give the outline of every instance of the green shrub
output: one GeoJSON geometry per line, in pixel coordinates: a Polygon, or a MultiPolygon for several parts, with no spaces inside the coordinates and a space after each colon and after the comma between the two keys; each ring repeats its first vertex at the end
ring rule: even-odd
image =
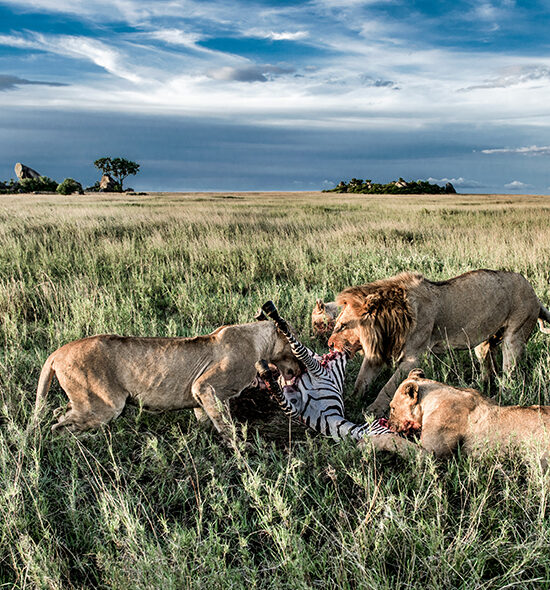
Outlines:
{"type": "Polygon", "coordinates": [[[93,186],[86,187],[85,191],[90,192],[99,192],[100,190],[100,181],[96,181],[93,186]]]}
{"type": "Polygon", "coordinates": [[[50,178],[45,176],[41,176],[35,180],[34,178],[24,179],[19,182],[21,192],[32,192],[36,191],[45,192],[55,192],[57,188],[58,183],[50,178]]]}
{"type": "Polygon", "coordinates": [[[12,179],[8,180],[10,181],[0,182],[0,194],[12,194],[20,192],[20,187],[19,182],[12,179]]]}
{"type": "Polygon", "coordinates": [[[372,183],[372,181],[352,178],[349,183],[342,181],[333,189],[324,190],[323,192],[352,193],[371,194],[443,194],[456,192],[450,183],[443,187],[439,185],[430,183],[422,180],[406,182],[401,176],[398,181],[394,181],[386,184],[372,183]]]}
{"type": "Polygon", "coordinates": [[[57,186],[56,190],[59,194],[66,195],[77,193],[79,194],[83,194],[83,189],[81,184],[75,180],[71,178],[67,178],[57,186]]]}

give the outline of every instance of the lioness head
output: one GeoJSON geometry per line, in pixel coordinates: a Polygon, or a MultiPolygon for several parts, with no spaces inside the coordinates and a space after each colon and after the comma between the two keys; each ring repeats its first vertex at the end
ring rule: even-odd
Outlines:
{"type": "Polygon", "coordinates": [[[334,329],[336,319],[340,311],[338,305],[334,302],[325,303],[322,299],[317,299],[315,307],[313,309],[311,317],[313,335],[320,338],[328,336],[334,329]]]}
{"type": "Polygon", "coordinates": [[[276,336],[273,351],[269,360],[275,365],[285,380],[285,381],[289,381],[294,377],[298,375],[302,372],[302,368],[299,362],[294,355],[288,341],[283,334],[276,330],[276,336]]]}
{"type": "Polygon", "coordinates": [[[408,378],[400,384],[390,404],[390,412],[388,424],[391,429],[397,432],[401,432],[407,434],[420,430],[422,426],[422,409],[419,403],[419,388],[416,379],[425,377],[423,371],[419,369],[415,369],[409,373],[408,378]]]}

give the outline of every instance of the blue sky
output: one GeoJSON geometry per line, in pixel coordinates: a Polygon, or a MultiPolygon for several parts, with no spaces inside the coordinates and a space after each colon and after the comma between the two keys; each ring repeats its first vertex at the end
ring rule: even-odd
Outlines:
{"type": "Polygon", "coordinates": [[[92,161],[106,155],[126,157],[140,162],[143,170],[129,183],[140,190],[312,190],[325,188],[351,176],[387,181],[397,178],[452,181],[461,192],[550,193],[550,1],[517,2],[513,0],[439,1],[312,0],[307,2],[255,0],[211,1],[181,0],[0,0],[0,180],[14,177],[13,166],[19,160],[58,180],[71,176],[89,185],[98,179],[92,161]]]}

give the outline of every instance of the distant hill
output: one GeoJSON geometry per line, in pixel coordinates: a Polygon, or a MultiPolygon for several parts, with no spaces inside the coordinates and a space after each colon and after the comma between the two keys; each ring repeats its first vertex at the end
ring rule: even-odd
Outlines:
{"type": "Polygon", "coordinates": [[[323,192],[352,193],[371,194],[450,194],[457,192],[449,181],[444,187],[439,185],[420,180],[407,182],[402,177],[395,181],[385,184],[374,183],[370,180],[365,180],[353,178],[347,183],[342,181],[333,189],[324,190],[323,192]]]}

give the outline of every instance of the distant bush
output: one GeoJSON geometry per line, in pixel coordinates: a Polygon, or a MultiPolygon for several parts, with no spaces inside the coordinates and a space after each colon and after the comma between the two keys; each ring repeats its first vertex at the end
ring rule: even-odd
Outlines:
{"type": "Polygon", "coordinates": [[[85,191],[90,192],[99,192],[100,190],[100,181],[96,181],[93,186],[86,187],[85,191]]]}
{"type": "Polygon", "coordinates": [[[50,178],[45,176],[41,176],[37,179],[32,178],[24,179],[19,182],[20,192],[33,192],[37,191],[42,192],[55,192],[57,188],[58,183],[50,178]]]}
{"type": "Polygon", "coordinates": [[[1,182],[0,180],[0,194],[11,194],[19,192],[19,183],[13,179],[8,180],[10,181],[1,182]]]}
{"type": "Polygon", "coordinates": [[[361,179],[352,178],[348,183],[341,181],[335,188],[323,191],[324,192],[350,193],[371,194],[436,194],[457,193],[452,185],[449,181],[444,187],[421,180],[407,182],[403,178],[386,184],[373,183],[370,179],[364,181],[361,179]]]}
{"type": "Polygon", "coordinates": [[[75,180],[71,178],[67,178],[57,186],[56,190],[59,194],[66,195],[75,194],[73,193],[83,194],[83,189],[81,184],[75,180]]]}

